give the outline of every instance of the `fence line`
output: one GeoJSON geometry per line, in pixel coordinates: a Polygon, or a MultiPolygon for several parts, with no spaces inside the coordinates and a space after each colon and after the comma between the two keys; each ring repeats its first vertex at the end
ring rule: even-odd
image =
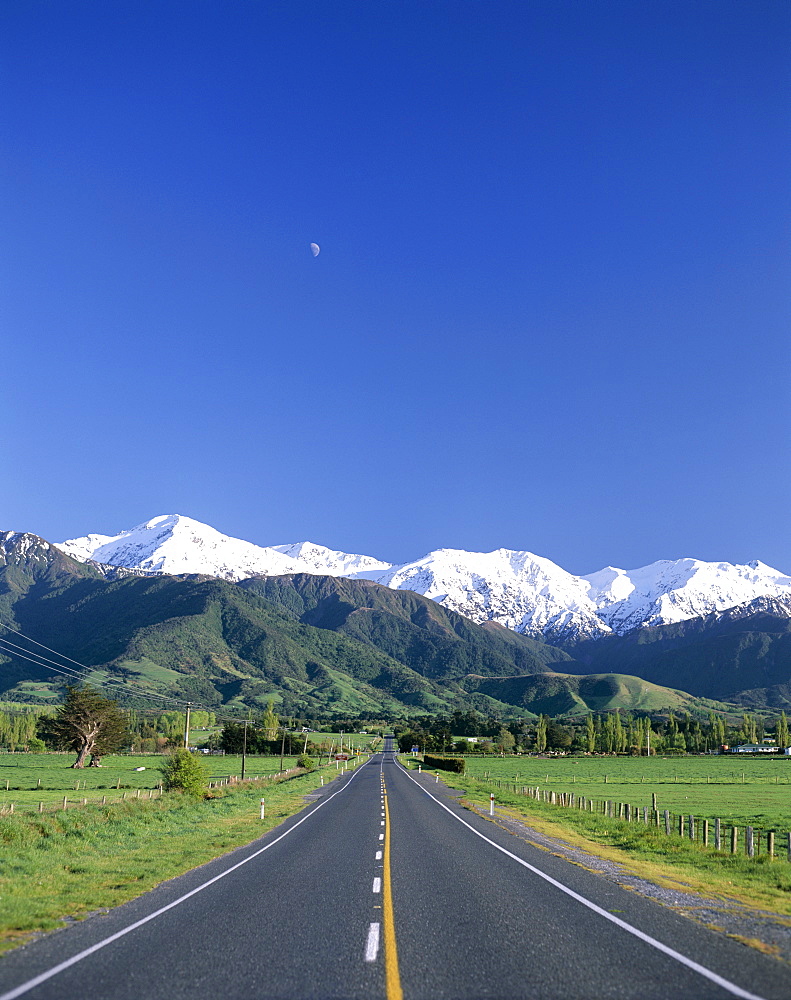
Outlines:
{"type": "MultiPolygon", "coordinates": [[[[23,812],[52,813],[89,805],[103,805],[123,802],[129,800],[149,800],[161,797],[164,791],[161,784],[155,788],[124,791],[122,796],[109,798],[105,794],[101,798],[82,796],[70,799],[66,794],[61,800],[46,805],[44,801],[39,801],[37,806],[24,804],[17,810],[17,803],[13,802],[0,804],[0,816],[14,815],[23,812]]],[[[209,781],[208,788],[213,789],[233,785],[239,785],[262,781],[275,782],[305,771],[301,768],[295,767],[270,774],[250,776],[243,779],[239,776],[231,775],[209,781]]],[[[323,764],[322,769],[331,766],[323,764]]]]}
{"type": "MultiPolygon", "coordinates": [[[[667,810],[660,811],[657,807],[656,795],[652,793],[652,807],[592,798],[572,792],[558,792],[539,786],[523,786],[487,777],[485,782],[518,795],[523,795],[545,804],[567,809],[574,809],[629,823],[635,823],[654,828],[665,835],[687,839],[705,848],[710,848],[711,820],[690,814],[674,814],[667,810]]],[[[791,861],[791,831],[761,830],[748,825],[743,832],[744,854],[752,860],[764,854],[770,858],[791,861]],[[776,848],[777,836],[784,842],[785,851],[778,855],[776,848]]],[[[740,828],[717,817],[713,819],[714,829],[714,850],[723,851],[723,830],[730,828],[730,854],[738,854],[740,847],[740,828]]]]}

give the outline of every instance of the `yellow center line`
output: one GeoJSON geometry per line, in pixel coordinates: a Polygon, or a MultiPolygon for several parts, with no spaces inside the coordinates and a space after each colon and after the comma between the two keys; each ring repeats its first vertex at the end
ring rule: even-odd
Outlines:
{"type": "Polygon", "coordinates": [[[390,864],[390,823],[388,798],[385,790],[385,818],[386,822],[383,861],[383,917],[386,1000],[403,1000],[398,963],[393,907],[390,864]]]}

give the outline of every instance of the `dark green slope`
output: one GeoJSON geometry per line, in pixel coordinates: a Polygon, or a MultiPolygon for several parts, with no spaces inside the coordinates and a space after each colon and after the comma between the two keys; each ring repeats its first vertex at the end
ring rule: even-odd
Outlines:
{"type": "Polygon", "coordinates": [[[428,599],[410,591],[395,591],[369,581],[296,574],[288,576],[249,579],[238,585],[248,592],[257,594],[285,609],[304,623],[346,635],[384,652],[430,679],[444,682],[461,679],[469,673],[500,676],[540,672],[557,666],[564,668],[571,660],[567,653],[495,625],[480,626],[428,599]]]}
{"type": "Polygon", "coordinates": [[[768,597],[730,611],[672,625],[639,629],[627,635],[584,642],[565,647],[577,662],[567,668],[571,673],[614,671],[638,675],[657,684],[688,691],[697,696],[734,701],[744,700],[747,704],[785,705],[785,687],[791,683],[791,618],[784,604],[768,597]]]}

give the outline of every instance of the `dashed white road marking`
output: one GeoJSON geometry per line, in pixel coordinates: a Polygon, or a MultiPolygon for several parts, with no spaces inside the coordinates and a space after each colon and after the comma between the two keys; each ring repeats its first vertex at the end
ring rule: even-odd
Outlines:
{"type": "Polygon", "coordinates": [[[373,893],[377,893],[381,892],[381,881],[382,883],[381,877],[375,877],[373,880],[373,887],[372,889],[373,893]]]}
{"type": "Polygon", "coordinates": [[[381,860],[382,858],[382,851],[377,851],[375,856],[375,860],[381,860]]]}
{"type": "Polygon", "coordinates": [[[365,950],[365,962],[372,962],[376,960],[378,954],[380,931],[380,924],[377,922],[372,922],[369,927],[365,950]]]}
{"type": "Polygon", "coordinates": [[[379,841],[384,840],[384,834],[380,834],[379,837],[379,841]]]}

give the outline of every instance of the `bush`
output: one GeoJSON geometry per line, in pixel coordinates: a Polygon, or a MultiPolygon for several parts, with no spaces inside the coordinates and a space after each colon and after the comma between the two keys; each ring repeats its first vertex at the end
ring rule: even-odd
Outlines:
{"type": "Polygon", "coordinates": [[[205,764],[202,758],[192,753],[188,749],[181,748],[173,751],[160,769],[162,776],[163,788],[167,791],[179,791],[196,796],[202,796],[207,789],[208,777],[205,764]]]}
{"type": "Polygon", "coordinates": [[[312,757],[304,753],[297,758],[296,765],[298,767],[310,770],[314,769],[315,763],[312,757]]]}
{"type": "Polygon", "coordinates": [[[430,768],[450,771],[456,773],[463,774],[465,769],[465,760],[462,758],[444,757],[440,757],[424,754],[423,763],[425,767],[430,768]]]}

